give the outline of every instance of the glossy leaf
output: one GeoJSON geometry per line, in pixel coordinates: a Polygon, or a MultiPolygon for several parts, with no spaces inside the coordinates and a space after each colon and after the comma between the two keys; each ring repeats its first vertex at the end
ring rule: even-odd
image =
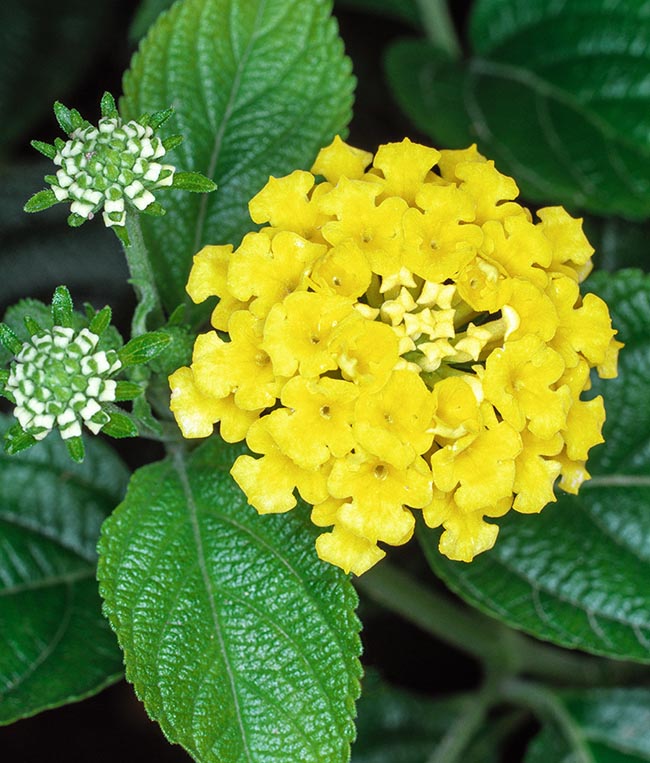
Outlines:
{"type": "Polygon", "coordinates": [[[127,674],[151,717],[157,720],[170,740],[182,744],[198,763],[258,762],[293,760],[309,763],[348,761],[360,669],[356,595],[346,575],[317,559],[313,545],[315,532],[302,511],[280,516],[260,516],[250,507],[226,470],[234,458],[234,449],[218,442],[208,442],[185,463],[181,456],[139,470],[133,478],[125,501],[103,527],[100,543],[99,579],[106,610],[124,652],[127,674]]]}
{"type": "Polygon", "coordinates": [[[553,724],[547,723],[531,744],[526,754],[525,763],[573,763],[578,760],[575,739],[580,739],[583,751],[590,755],[593,763],[641,763],[650,761],[650,690],[640,689],[599,689],[583,692],[561,693],[559,697],[575,725],[577,733],[573,739],[553,724]]]}
{"type": "Polygon", "coordinates": [[[464,65],[449,64],[429,44],[421,42],[400,43],[391,50],[388,60],[389,75],[396,98],[418,126],[445,147],[462,147],[472,142],[504,172],[515,177],[525,197],[533,201],[557,203],[601,214],[617,214],[640,219],[650,217],[650,95],[645,84],[650,57],[650,49],[645,42],[650,34],[650,19],[641,0],[618,4],[603,0],[579,0],[569,3],[550,3],[545,0],[479,0],[473,10],[470,37],[477,56],[464,65]]]}
{"type": "Polygon", "coordinates": [[[647,542],[650,532],[650,278],[635,270],[593,276],[586,286],[606,299],[625,348],[621,353],[618,379],[595,380],[590,395],[603,394],[608,417],[604,429],[605,444],[593,449],[587,467],[594,478],[583,485],[578,496],[561,495],[557,503],[548,505],[539,516],[518,516],[513,512],[503,519],[495,547],[468,564],[449,561],[437,551],[438,532],[424,530],[418,535],[433,569],[453,589],[474,606],[515,627],[564,646],[615,657],[650,662],[650,549],[647,542]]]}
{"type": "MultiPolygon", "coordinates": [[[[115,638],[102,614],[95,576],[96,562],[96,544],[101,522],[120,500],[126,485],[127,470],[112,450],[96,440],[89,442],[85,462],[79,465],[71,462],[64,443],[57,436],[51,436],[16,456],[0,455],[0,667],[0,723],[5,723],[93,694],[121,676],[121,657],[115,638]]],[[[5,431],[11,422],[10,417],[0,416],[0,431],[5,431]]]]}
{"type": "Polygon", "coordinates": [[[192,257],[205,243],[238,243],[245,232],[255,228],[247,213],[247,203],[272,175],[281,175],[310,166],[319,148],[345,129],[351,114],[353,79],[327,0],[306,0],[183,0],[161,16],[149,32],[124,79],[123,115],[130,119],[171,104],[175,115],[165,127],[162,134],[182,133],[184,141],[173,153],[173,162],[180,170],[201,172],[220,186],[216,192],[197,196],[169,190],[164,206],[175,211],[162,218],[141,220],[165,305],[171,310],[187,298],[184,289],[192,257]]]}

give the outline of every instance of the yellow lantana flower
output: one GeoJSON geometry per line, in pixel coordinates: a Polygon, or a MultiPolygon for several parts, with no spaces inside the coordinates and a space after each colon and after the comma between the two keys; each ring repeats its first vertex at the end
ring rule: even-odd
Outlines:
{"type": "Polygon", "coordinates": [[[489,520],[509,512],[536,513],[554,499],[554,485],[573,493],[588,476],[585,465],[589,448],[602,441],[603,399],[581,400],[594,367],[603,378],[615,376],[618,349],[606,304],[592,293],[581,297],[578,284],[590,273],[592,251],[580,223],[559,206],[542,209],[534,216],[517,202],[518,187],[472,147],[461,151],[440,151],[406,141],[381,146],[375,157],[338,139],[320,152],[311,171],[271,180],[250,203],[251,219],[265,227],[246,235],[239,247],[207,246],[196,255],[187,290],[194,302],[219,297],[211,319],[214,330],[198,337],[192,364],[171,375],[172,409],[186,438],[207,436],[218,421],[227,441],[245,439],[253,454],[238,457],[231,474],[260,513],[288,511],[297,503],[296,493],[313,506],[312,522],[328,530],[316,539],[319,557],[359,575],[386,555],[380,544],[399,545],[411,538],[418,509],[429,527],[443,526],[439,550],[450,558],[467,562],[494,544],[499,527],[489,520]]]}

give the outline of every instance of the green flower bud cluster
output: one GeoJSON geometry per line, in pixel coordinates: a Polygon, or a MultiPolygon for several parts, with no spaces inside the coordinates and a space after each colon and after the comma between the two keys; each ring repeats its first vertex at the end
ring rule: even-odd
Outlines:
{"type": "Polygon", "coordinates": [[[116,380],[112,377],[131,367],[149,363],[168,347],[172,338],[167,331],[149,332],[134,337],[124,345],[118,331],[111,327],[111,309],[107,306],[96,312],[90,305],[86,305],[86,315],[75,312],[70,294],[66,286],[59,286],[54,293],[50,310],[34,300],[29,307],[29,313],[22,313],[24,329],[20,329],[16,313],[22,314],[21,304],[9,309],[7,316],[13,327],[4,322],[0,323],[0,344],[13,356],[8,369],[0,368],[0,394],[14,404],[14,415],[18,422],[5,433],[4,449],[12,455],[32,446],[56,428],[65,442],[70,455],[76,462],[84,459],[83,427],[95,434],[101,433],[115,438],[132,437],[138,435],[137,416],[124,412],[115,403],[140,399],[145,389],[137,380],[116,380]],[[32,309],[38,315],[40,323],[32,317],[32,309]]]}
{"type": "Polygon", "coordinates": [[[50,185],[57,201],[71,200],[71,213],[90,220],[96,211],[103,206],[103,219],[106,226],[124,226],[126,217],[125,200],[130,202],[141,212],[155,202],[154,189],[172,185],[175,167],[156,161],[165,155],[166,151],[160,138],[154,136],[153,128],[132,121],[125,123],[118,117],[106,118],[100,119],[97,127],[87,125],[73,131],[70,137],[56,153],[52,161],[60,167],[50,185]]]}
{"type": "Polygon", "coordinates": [[[44,178],[49,187],[35,193],[25,204],[25,212],[40,212],[58,203],[70,202],[69,226],[76,227],[91,219],[101,208],[105,225],[112,228],[126,248],[131,245],[127,229],[127,215],[141,212],[156,216],[165,215],[165,210],[156,199],[154,191],[167,187],[197,193],[206,193],[217,189],[214,182],[198,172],[178,172],[171,164],[162,164],[159,160],[182,142],[182,136],[172,135],[162,140],[154,134],[174,114],[171,108],[151,114],[144,114],[137,120],[123,121],[118,112],[114,99],[110,93],[104,93],[101,102],[101,118],[97,126],[90,124],[76,109],[69,109],[60,102],[53,104],[58,123],[69,139],[55,138],[53,145],[42,141],[32,141],[32,146],[59,167],[55,174],[44,178]]]}
{"type": "Polygon", "coordinates": [[[41,441],[56,425],[63,440],[82,435],[82,423],[95,435],[111,418],[102,408],[102,403],[115,401],[117,383],[109,377],[121,368],[121,363],[115,350],[95,351],[100,337],[86,328],[78,332],[69,327],[55,326],[50,330],[42,330],[25,342],[10,369],[4,392],[16,404],[14,414],[24,432],[41,441]]]}

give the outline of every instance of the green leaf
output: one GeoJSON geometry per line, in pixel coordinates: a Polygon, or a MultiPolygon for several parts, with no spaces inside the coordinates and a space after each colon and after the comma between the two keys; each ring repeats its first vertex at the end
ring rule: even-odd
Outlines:
{"type": "Polygon", "coordinates": [[[310,166],[318,150],[337,134],[344,132],[350,116],[354,81],[335,22],[330,15],[330,2],[307,0],[184,0],[160,17],[147,35],[125,76],[122,112],[129,119],[173,102],[175,112],[167,130],[184,135],[183,143],[176,149],[174,165],[184,170],[198,171],[219,184],[218,193],[196,196],[170,191],[174,202],[164,205],[173,212],[160,219],[142,219],[142,227],[164,302],[169,310],[188,299],[184,289],[193,256],[205,243],[237,243],[247,231],[257,228],[248,218],[247,203],[272,175],[279,176],[310,166]]]}
{"type": "Polygon", "coordinates": [[[72,111],[62,103],[58,101],[55,101],[53,108],[56,119],[62,131],[68,135],[74,131],[73,115],[72,111]]]}
{"type": "Polygon", "coordinates": [[[53,206],[58,203],[58,201],[52,189],[44,189],[31,196],[24,206],[24,211],[28,213],[35,213],[40,212],[53,206]]]}
{"type": "Polygon", "coordinates": [[[475,142],[488,158],[494,159],[499,169],[515,178],[524,196],[532,201],[558,203],[600,214],[616,214],[639,219],[650,217],[650,97],[645,84],[650,55],[643,45],[638,51],[633,42],[650,36],[650,18],[643,10],[642,0],[613,4],[606,0],[555,4],[542,0],[480,0],[475,6],[469,35],[478,56],[464,65],[448,64],[432,46],[422,42],[399,43],[391,49],[387,61],[390,82],[397,100],[419,128],[446,147],[459,148],[475,142]]]}
{"type": "Polygon", "coordinates": [[[186,465],[181,456],[138,470],[131,482],[125,501],[104,525],[100,542],[99,580],[106,610],[124,652],[127,675],[151,717],[158,721],[169,740],[182,744],[197,763],[265,763],[270,760],[339,763],[348,761],[359,675],[359,624],[354,611],[358,599],[346,575],[318,559],[313,546],[316,530],[308,521],[307,506],[283,516],[260,516],[250,507],[226,470],[238,451],[215,440],[195,451],[186,465]]]}
{"type": "Polygon", "coordinates": [[[4,436],[4,451],[10,456],[14,456],[32,447],[36,444],[36,440],[32,435],[25,432],[19,424],[15,424],[6,430],[4,436]]]}
{"type": "MultiPolygon", "coordinates": [[[[471,694],[454,696],[443,700],[434,700],[398,689],[381,682],[374,673],[364,675],[362,696],[358,703],[357,738],[353,746],[351,763],[421,763],[433,759],[433,754],[448,733],[453,733],[455,724],[462,723],[466,712],[478,698],[471,694]]],[[[499,738],[505,729],[493,721],[492,728],[498,732],[492,735],[486,723],[463,753],[463,763],[499,763],[498,744],[499,738]]]]}
{"type": "Polygon", "coordinates": [[[32,140],[30,144],[34,149],[38,151],[52,161],[55,157],[57,152],[54,146],[45,142],[36,140],[32,140]]]}
{"type": "Polygon", "coordinates": [[[138,430],[136,425],[127,414],[116,411],[109,412],[110,419],[102,428],[102,433],[113,438],[118,439],[134,437],[138,436],[138,430]]]}
{"type": "Polygon", "coordinates": [[[58,326],[69,327],[73,327],[73,302],[69,291],[66,286],[62,285],[57,287],[54,293],[51,304],[52,318],[53,324],[58,326]]]}
{"type": "Polygon", "coordinates": [[[171,342],[171,337],[167,332],[163,331],[157,332],[149,332],[133,338],[119,350],[118,356],[124,367],[143,364],[159,355],[171,342]]]}
{"type": "Polygon", "coordinates": [[[201,193],[207,193],[216,190],[217,186],[213,181],[201,174],[196,172],[175,172],[172,187],[176,189],[201,193]]]}
{"type": "Polygon", "coordinates": [[[116,382],[115,401],[123,401],[132,400],[139,396],[143,391],[143,387],[138,383],[120,380],[116,382]]]}
{"type": "Polygon", "coordinates": [[[69,455],[72,460],[77,463],[81,463],[84,461],[85,453],[84,440],[79,436],[77,437],[73,437],[65,440],[65,444],[69,455]]]}
{"type": "Polygon", "coordinates": [[[23,343],[19,339],[11,328],[4,323],[0,323],[0,343],[7,351],[13,355],[17,355],[20,351],[23,343]]]}
{"type": "Polygon", "coordinates": [[[622,341],[627,344],[620,354],[619,377],[608,380],[595,379],[590,395],[603,394],[608,417],[603,432],[605,443],[592,450],[587,467],[593,478],[583,484],[578,496],[563,495],[556,504],[549,504],[539,516],[521,516],[511,512],[500,522],[501,528],[495,547],[468,564],[449,561],[437,551],[438,532],[426,530],[418,534],[433,570],[455,591],[472,605],[510,625],[557,644],[617,658],[650,662],[650,550],[647,540],[650,535],[650,297],[650,278],[635,269],[614,274],[599,273],[587,282],[587,288],[605,298],[622,341]]]}
{"type": "MultiPolygon", "coordinates": [[[[633,689],[597,689],[581,692],[561,692],[559,697],[576,727],[577,735],[595,763],[641,763],[650,761],[650,690],[633,689]]],[[[547,723],[530,745],[524,763],[573,763],[577,760],[574,740],[569,739],[555,724],[547,723]]]]}
{"type": "Polygon", "coordinates": [[[110,325],[112,317],[112,309],[108,306],[106,306],[95,313],[89,323],[89,330],[99,336],[103,334],[110,325]]]}
{"type": "Polygon", "coordinates": [[[107,90],[103,95],[100,102],[100,109],[103,118],[116,118],[119,116],[114,97],[107,90]]]}
{"type": "MultiPolygon", "coordinates": [[[[126,468],[110,448],[97,441],[90,442],[85,462],[81,466],[71,462],[63,442],[57,437],[49,437],[28,451],[12,457],[0,454],[0,655],[0,723],[7,723],[94,693],[121,676],[121,658],[114,637],[102,615],[95,577],[96,544],[101,522],[121,499],[128,476],[126,468]]],[[[0,416],[0,432],[7,428],[10,418],[0,416]]]]}

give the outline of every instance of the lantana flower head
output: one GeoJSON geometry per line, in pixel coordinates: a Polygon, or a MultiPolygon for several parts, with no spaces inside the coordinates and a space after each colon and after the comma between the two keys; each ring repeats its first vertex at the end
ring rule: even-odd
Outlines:
{"type": "Polygon", "coordinates": [[[37,212],[61,202],[70,202],[69,225],[76,227],[91,219],[101,210],[104,224],[114,229],[117,235],[127,244],[126,221],[128,209],[153,215],[163,215],[166,211],[156,200],[157,190],[170,187],[206,193],[216,188],[214,183],[199,173],[189,172],[177,173],[174,166],[161,161],[167,153],[181,142],[181,136],[171,136],[163,140],[154,133],[174,114],[172,109],[143,115],[137,120],[123,120],[110,93],[105,93],[101,101],[102,116],[96,127],[87,121],[74,109],[69,109],[59,102],[55,103],[54,112],[60,126],[68,136],[68,140],[56,139],[53,145],[39,141],[32,141],[33,147],[52,160],[59,170],[44,178],[50,187],[35,194],[26,204],[25,212],[37,212]]]}
{"type": "Polygon", "coordinates": [[[209,245],[196,254],[187,289],[194,301],[220,297],[211,319],[214,330],[197,338],[192,364],[171,375],[171,407],[185,437],[206,437],[220,421],[221,436],[230,442],[245,439],[253,455],[238,456],[231,472],[253,506],[261,513],[286,511],[296,505],[296,493],[313,506],[312,521],[324,530],[315,544],[321,558],[360,575],[385,555],[383,545],[401,545],[411,537],[419,510],[430,527],[443,526],[439,550],[452,559],[468,562],[494,544],[499,528],[490,520],[513,510],[534,514],[554,499],[554,484],[573,494],[589,476],[585,466],[589,449],[600,441],[605,413],[602,398],[583,400],[592,367],[603,377],[615,377],[618,348],[606,303],[593,294],[580,295],[579,284],[590,272],[592,251],[580,223],[559,206],[540,209],[536,218],[517,202],[518,187],[475,149],[441,151],[406,141],[381,146],[374,157],[337,139],[317,156],[311,171],[271,180],[249,204],[251,218],[263,228],[244,237],[239,247],[209,245]]]}
{"type": "Polygon", "coordinates": [[[72,458],[80,462],[84,457],[82,434],[84,428],[96,436],[100,431],[116,438],[137,435],[136,424],[113,404],[117,401],[132,400],[144,391],[138,383],[114,378],[127,367],[145,362],[154,357],[169,343],[169,336],[160,332],[153,332],[139,336],[123,346],[115,329],[110,329],[111,311],[108,306],[96,313],[89,305],[86,317],[74,312],[71,298],[66,286],[59,286],[54,293],[50,316],[43,315],[44,306],[36,302],[42,325],[27,312],[22,333],[27,337],[22,340],[7,323],[0,323],[0,343],[13,356],[8,369],[0,369],[0,394],[14,404],[13,413],[18,422],[5,433],[5,448],[8,453],[15,454],[33,445],[57,429],[72,458]]]}

